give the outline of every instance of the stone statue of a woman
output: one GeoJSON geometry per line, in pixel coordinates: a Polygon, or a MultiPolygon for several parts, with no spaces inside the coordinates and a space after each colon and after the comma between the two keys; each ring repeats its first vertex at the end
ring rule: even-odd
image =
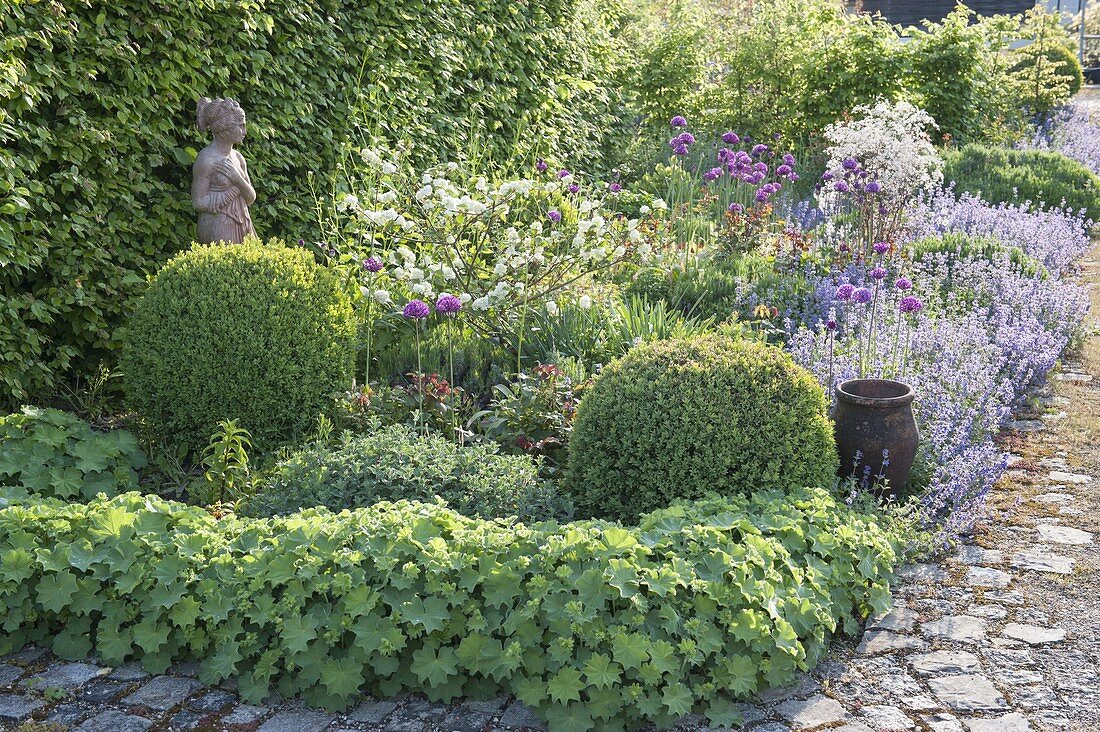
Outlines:
{"type": "Polygon", "coordinates": [[[237,102],[231,99],[211,99],[203,98],[197,104],[197,118],[199,130],[213,132],[213,141],[199,153],[193,166],[192,203],[198,214],[197,241],[201,243],[225,242],[239,243],[254,232],[248,208],[255,200],[256,194],[251,184],[244,157],[232,147],[242,141],[246,133],[245,114],[237,102]]]}

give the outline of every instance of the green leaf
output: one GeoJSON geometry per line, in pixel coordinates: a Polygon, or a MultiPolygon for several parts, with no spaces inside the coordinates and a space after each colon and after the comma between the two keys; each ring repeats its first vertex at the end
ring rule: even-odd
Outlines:
{"type": "Polygon", "coordinates": [[[620,633],[615,634],[612,641],[614,658],[626,669],[636,668],[648,660],[650,643],[646,637],[635,633],[620,633]]]}
{"type": "Polygon", "coordinates": [[[694,702],[694,698],[687,686],[682,683],[675,683],[667,686],[662,695],[662,700],[664,705],[668,710],[670,714],[677,717],[681,717],[690,713],[694,702]]]}
{"type": "Polygon", "coordinates": [[[318,621],[311,615],[291,616],[285,619],[281,636],[283,645],[289,653],[294,654],[306,652],[309,642],[317,638],[318,621]]]}
{"type": "Polygon", "coordinates": [[[621,679],[622,667],[603,654],[593,654],[585,665],[584,672],[588,684],[597,688],[608,688],[618,683],[621,679]]]}
{"type": "Polygon", "coordinates": [[[430,646],[425,646],[412,653],[413,661],[410,668],[420,681],[436,686],[444,684],[450,676],[457,671],[458,659],[454,651],[448,648],[434,648],[430,646]]]}
{"type": "Polygon", "coordinates": [[[581,674],[577,669],[570,667],[565,667],[549,680],[547,687],[550,698],[559,704],[564,704],[570,701],[580,701],[580,692],[587,685],[583,682],[581,674]]]}
{"type": "Polygon", "coordinates": [[[349,699],[358,694],[360,686],[364,683],[363,670],[363,665],[348,658],[330,659],[322,665],[321,680],[328,692],[344,699],[349,699]]]}
{"type": "Polygon", "coordinates": [[[39,602],[46,610],[53,612],[60,612],[67,607],[73,595],[78,589],[76,577],[69,571],[61,571],[44,575],[37,586],[37,594],[39,602]]]}

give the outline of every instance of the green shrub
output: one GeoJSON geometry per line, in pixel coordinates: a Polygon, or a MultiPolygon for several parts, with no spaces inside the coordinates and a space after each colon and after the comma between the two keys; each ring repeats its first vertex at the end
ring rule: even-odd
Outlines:
{"type": "Polygon", "coordinates": [[[204,139],[195,129],[195,101],[202,96],[233,95],[249,115],[249,133],[242,147],[259,195],[251,214],[262,236],[320,238],[312,191],[326,189],[348,142],[357,147],[369,136],[414,140],[419,161],[451,159],[474,149],[487,161],[557,156],[588,168],[599,168],[611,148],[618,116],[618,84],[611,81],[628,59],[615,35],[621,22],[620,3],[585,0],[531,0],[520,7],[509,1],[407,0],[402,3],[269,0],[260,3],[225,0],[153,4],[140,0],[120,0],[106,4],[84,0],[4,2],[0,20],[0,367],[0,402],[53,387],[62,375],[108,357],[120,346],[118,326],[149,273],[192,241],[196,217],[190,205],[190,166],[204,139]]]}
{"type": "Polygon", "coordinates": [[[1046,279],[1049,275],[1045,265],[1031,257],[1018,247],[1008,247],[999,240],[991,237],[976,237],[963,233],[951,232],[939,236],[922,238],[908,245],[911,261],[918,263],[935,254],[945,254],[956,260],[979,259],[992,262],[1006,253],[1009,260],[1024,276],[1031,278],[1046,279]]]}
{"type": "Polygon", "coordinates": [[[635,530],[600,522],[528,526],[511,521],[470,519],[438,505],[387,502],[339,515],[317,508],[276,519],[215,518],[203,509],[132,493],[83,505],[10,495],[0,501],[0,604],[5,608],[0,655],[34,642],[70,660],[93,653],[112,666],[135,660],[159,674],[177,660],[198,660],[204,684],[236,677],[242,697],[256,704],[272,690],[339,710],[356,701],[360,691],[382,696],[421,690],[433,700],[504,693],[518,696],[557,730],[634,727],[649,719],[665,727],[692,711],[706,714],[715,727],[736,722],[735,697],[748,698],[763,686],[787,684],[822,657],[833,631],[859,632],[858,616],[886,610],[896,545],[874,517],[858,513],[819,489],[785,495],[760,494],[678,506],[646,516],[635,530]]]}
{"type": "Polygon", "coordinates": [[[134,436],[123,430],[104,432],[95,430],[86,422],[71,414],[54,409],[24,407],[21,412],[0,418],[0,485],[22,487],[34,494],[64,499],[77,498],[89,499],[101,492],[111,496],[138,488],[138,471],[148,463],[134,436]]]}
{"type": "Polygon", "coordinates": [[[776,347],[719,336],[706,336],[687,340],[663,341],[639,346],[606,368],[581,400],[571,441],[565,485],[575,495],[579,514],[629,520],[681,498],[694,499],[711,494],[730,495],[832,485],[839,464],[823,391],[811,375],[776,347]]]}
{"type": "Polygon", "coordinates": [[[332,270],[317,265],[308,251],[255,241],[241,245],[198,246],[170,261],[151,282],[130,323],[121,360],[127,404],[144,418],[152,436],[192,452],[201,451],[221,420],[234,419],[252,435],[254,445],[261,453],[310,429],[318,414],[333,410],[335,393],[351,384],[355,325],[351,302],[332,270]]]}
{"type": "Polygon", "coordinates": [[[345,433],[338,445],[313,444],[292,454],[275,467],[243,511],[252,516],[270,516],[322,505],[334,511],[372,506],[379,501],[414,500],[430,502],[437,496],[461,514],[487,518],[517,516],[528,521],[567,517],[566,500],[557,498],[552,487],[539,479],[537,465],[528,456],[499,454],[495,444],[460,446],[437,435],[420,435],[408,426],[386,426],[365,437],[345,433]]]}
{"type": "Polygon", "coordinates": [[[1085,210],[1090,218],[1100,218],[1100,178],[1084,165],[1060,153],[1041,150],[1019,150],[975,144],[944,154],[945,165],[944,172],[945,180],[955,181],[956,192],[969,192],[991,203],[1018,203],[1029,202],[1035,206],[1064,206],[1076,210],[1085,210]]]}
{"type": "Polygon", "coordinates": [[[1083,70],[1077,55],[1074,51],[1061,44],[1049,44],[1039,52],[1026,53],[1026,48],[1016,52],[1020,60],[1011,70],[1022,75],[1025,79],[1034,75],[1036,65],[1043,62],[1037,61],[1040,57],[1050,66],[1053,73],[1067,85],[1068,97],[1076,95],[1084,84],[1083,70]]]}

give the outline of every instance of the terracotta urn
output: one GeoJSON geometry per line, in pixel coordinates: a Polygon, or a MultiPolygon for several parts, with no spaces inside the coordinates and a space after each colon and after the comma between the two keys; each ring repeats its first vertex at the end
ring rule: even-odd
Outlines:
{"type": "Polygon", "coordinates": [[[886,379],[852,379],[836,386],[836,401],[832,413],[840,462],[840,477],[845,478],[854,475],[859,481],[868,475],[877,495],[884,498],[894,497],[907,482],[916,454],[920,434],[911,408],[915,395],[910,385],[886,379]],[[880,476],[887,480],[883,486],[880,476]]]}

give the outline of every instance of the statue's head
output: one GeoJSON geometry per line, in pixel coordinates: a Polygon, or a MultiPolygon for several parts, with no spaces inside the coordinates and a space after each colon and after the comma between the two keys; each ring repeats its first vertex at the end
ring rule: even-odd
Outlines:
{"type": "Polygon", "coordinates": [[[204,97],[197,102],[197,120],[199,129],[205,132],[209,131],[216,136],[223,134],[245,125],[245,114],[242,108],[235,100],[228,98],[209,99],[204,97]]]}

